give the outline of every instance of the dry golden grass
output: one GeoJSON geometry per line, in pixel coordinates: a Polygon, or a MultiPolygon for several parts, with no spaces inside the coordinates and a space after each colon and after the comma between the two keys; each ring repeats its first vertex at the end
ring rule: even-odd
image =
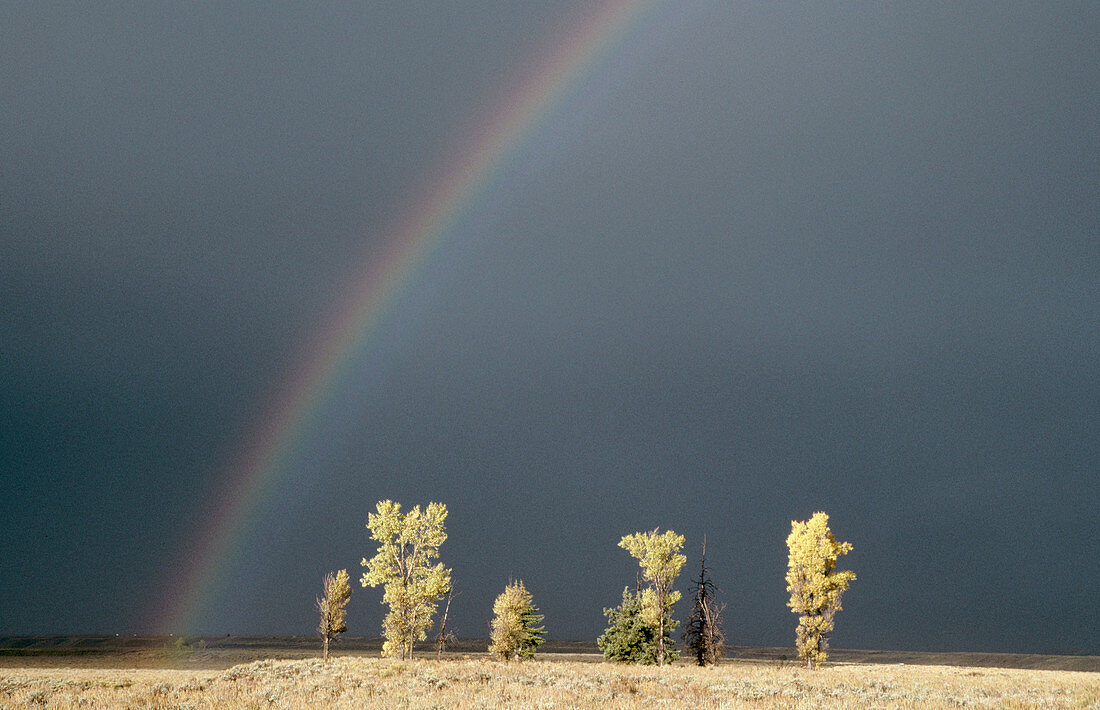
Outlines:
{"type": "Polygon", "coordinates": [[[712,669],[679,664],[664,668],[540,660],[507,665],[482,658],[401,662],[344,655],[324,664],[318,659],[273,661],[261,660],[220,671],[137,669],[0,668],[0,708],[459,708],[698,708],[1100,708],[1100,673],[932,666],[834,665],[815,672],[785,664],[731,662],[712,669]]]}

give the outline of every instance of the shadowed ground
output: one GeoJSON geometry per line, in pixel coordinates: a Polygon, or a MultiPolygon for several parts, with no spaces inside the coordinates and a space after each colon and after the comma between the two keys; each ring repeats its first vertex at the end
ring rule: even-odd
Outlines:
{"type": "MultiPolygon", "coordinates": [[[[136,668],[191,669],[223,670],[242,663],[275,658],[288,660],[313,658],[320,656],[320,639],[312,636],[257,636],[187,637],[143,635],[111,636],[0,636],[0,667],[136,668]]],[[[1076,656],[963,652],[944,653],[903,651],[831,649],[829,662],[839,664],[894,664],[1100,672],[1100,656],[1076,656]]],[[[549,640],[539,650],[540,659],[579,662],[598,662],[602,659],[594,642],[549,640]]],[[[794,648],[778,648],[730,646],[726,655],[730,661],[796,665],[794,648]]],[[[381,639],[374,637],[349,637],[338,639],[333,645],[333,652],[343,656],[376,658],[381,652],[381,639]]],[[[486,653],[487,639],[462,639],[448,644],[447,658],[476,657],[486,653]]],[[[435,657],[434,644],[419,644],[416,650],[417,657],[435,657]]]]}

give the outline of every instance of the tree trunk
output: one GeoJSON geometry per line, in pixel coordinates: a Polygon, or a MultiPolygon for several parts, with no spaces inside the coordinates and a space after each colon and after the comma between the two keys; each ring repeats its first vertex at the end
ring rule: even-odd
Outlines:
{"type": "Polygon", "coordinates": [[[452,595],[452,591],[448,591],[447,602],[444,613],[442,617],[438,639],[437,654],[437,661],[441,660],[446,640],[446,633],[447,621],[452,595]]]}
{"type": "Polygon", "coordinates": [[[329,639],[326,635],[323,639],[323,662],[327,662],[329,653],[329,639]]]}
{"type": "Polygon", "coordinates": [[[665,656],[664,640],[665,606],[665,593],[662,584],[662,580],[658,578],[655,582],[656,593],[656,598],[659,616],[657,646],[657,662],[659,667],[663,667],[665,656]]]}

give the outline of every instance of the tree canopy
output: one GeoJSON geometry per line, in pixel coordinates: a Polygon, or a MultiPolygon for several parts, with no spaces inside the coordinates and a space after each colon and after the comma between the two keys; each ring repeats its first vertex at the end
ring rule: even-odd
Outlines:
{"type": "MultiPolygon", "coordinates": [[[[597,643],[606,660],[622,663],[634,663],[652,665],[657,663],[657,628],[644,620],[641,594],[633,592],[628,588],[624,588],[622,600],[618,607],[603,609],[609,624],[603,635],[598,638],[597,643]]],[[[675,621],[665,631],[666,660],[673,661],[678,655],[672,644],[671,632],[675,621]]]]}
{"type": "Polygon", "coordinates": [[[439,548],[447,538],[444,525],[448,511],[444,504],[432,502],[423,511],[419,505],[403,514],[399,503],[384,499],[378,503],[376,513],[369,513],[367,526],[373,539],[379,543],[376,555],[369,560],[364,558],[361,563],[366,569],[361,579],[363,587],[384,585],[383,603],[390,608],[383,622],[383,655],[397,655],[402,659],[412,657],[414,642],[425,640],[439,599],[448,592],[451,584],[451,571],[438,562],[439,548]]]}
{"type": "Polygon", "coordinates": [[[542,644],[544,628],[540,625],[544,617],[533,604],[533,597],[521,580],[509,584],[496,599],[493,606],[494,618],[492,622],[490,652],[503,660],[516,660],[533,657],[538,646],[542,644]]]}
{"type": "Polygon", "coordinates": [[[323,579],[323,596],[316,599],[316,607],[320,617],[318,630],[323,642],[323,660],[327,662],[330,642],[337,635],[346,632],[346,607],[351,595],[351,591],[347,569],[342,569],[334,574],[330,571],[323,579]]]}
{"type": "Polygon", "coordinates": [[[641,591],[641,600],[643,620],[656,629],[657,665],[664,665],[670,644],[666,642],[666,638],[676,624],[671,615],[673,606],[680,598],[681,594],[673,589],[675,579],[685,564],[686,558],[681,552],[685,537],[672,531],[661,533],[655,528],[652,532],[628,534],[622,538],[619,545],[639,561],[644,579],[649,582],[651,586],[641,591]]]}
{"type": "Polygon", "coordinates": [[[797,651],[811,669],[826,661],[829,635],[833,631],[835,614],[841,610],[841,595],[856,578],[853,571],[835,571],[838,557],[852,551],[852,544],[845,542],[837,542],[829,527],[827,513],[816,511],[808,521],[793,521],[787,544],[789,550],[788,571],[786,576],[787,590],[791,594],[788,605],[793,612],[800,615],[796,635],[797,651]]]}

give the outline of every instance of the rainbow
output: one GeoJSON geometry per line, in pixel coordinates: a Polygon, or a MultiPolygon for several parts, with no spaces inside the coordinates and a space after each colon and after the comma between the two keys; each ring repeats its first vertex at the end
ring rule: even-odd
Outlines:
{"type": "Polygon", "coordinates": [[[484,112],[484,119],[442,166],[389,232],[381,255],[374,251],[361,267],[360,276],[319,328],[304,356],[274,397],[225,470],[225,480],[214,507],[187,543],[153,607],[154,627],[160,633],[193,633],[198,629],[204,611],[241,557],[246,536],[257,525],[261,504],[286,478],[287,461],[303,444],[314,421],[364,349],[377,335],[386,313],[410,291],[433,254],[508,165],[509,161],[583,78],[595,74],[595,70],[658,5],[660,0],[607,0],[580,17],[502,93],[503,101],[484,112]]]}

